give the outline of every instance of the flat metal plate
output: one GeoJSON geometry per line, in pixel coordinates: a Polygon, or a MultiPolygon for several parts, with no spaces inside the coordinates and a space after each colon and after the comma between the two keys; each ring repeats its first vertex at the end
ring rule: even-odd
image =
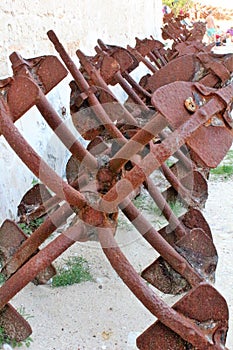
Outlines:
{"type": "MultiPolygon", "coordinates": [[[[173,306],[175,310],[182,314],[200,328],[203,332],[203,336],[220,345],[218,348],[225,349],[226,336],[228,328],[228,317],[229,319],[228,308],[225,299],[211,286],[205,283],[203,283],[190,291],[179,301],[173,306]]],[[[197,348],[187,341],[181,338],[181,337],[159,321],[157,321],[137,338],[137,345],[140,350],[182,350],[186,349],[193,350],[197,350],[197,348]]],[[[190,338],[192,333],[190,329],[190,338]]],[[[186,338],[189,338],[188,333],[186,338]]]]}
{"type": "MultiPolygon", "coordinates": [[[[216,90],[211,88],[208,88],[199,84],[181,81],[178,81],[162,87],[153,94],[152,102],[156,108],[167,120],[173,130],[179,128],[188,120],[192,120],[192,113],[186,109],[185,104],[186,99],[190,97],[198,99],[204,103],[212,98],[216,98],[216,106],[218,102],[215,94],[216,90]],[[204,93],[203,95],[200,90],[204,93]]],[[[223,119],[220,114],[214,116],[222,125],[214,126],[204,120],[197,130],[190,134],[183,140],[199,157],[205,165],[211,168],[215,168],[222,160],[231,146],[233,139],[233,133],[226,126],[223,119]]],[[[211,110],[210,112],[209,118],[212,119],[211,110]]]]}
{"type": "Polygon", "coordinates": [[[7,100],[11,113],[14,122],[27,112],[30,108],[36,104],[38,98],[39,92],[39,88],[29,77],[19,76],[14,79],[10,85],[7,96],[7,100]]]}
{"type": "Polygon", "coordinates": [[[0,312],[0,326],[5,329],[4,330],[5,334],[11,339],[13,339],[19,342],[24,340],[30,336],[32,332],[32,330],[28,322],[15,310],[13,306],[8,303],[5,306],[0,312]]]}
{"type": "Polygon", "coordinates": [[[37,74],[39,78],[43,85],[43,92],[46,94],[62,81],[67,75],[68,73],[64,66],[63,65],[56,56],[43,56],[43,58],[37,70],[37,74]]]}
{"type": "MultiPolygon", "coordinates": [[[[215,271],[217,266],[218,258],[217,252],[211,239],[205,234],[203,230],[196,228],[187,233],[184,237],[177,241],[174,247],[188,262],[203,279],[209,281],[214,282],[215,278],[215,271]]],[[[169,294],[179,294],[185,292],[190,289],[189,283],[167,263],[165,259],[160,257],[140,273],[145,280],[164,293],[169,294]]]]}
{"type": "Polygon", "coordinates": [[[20,246],[27,238],[27,237],[22,230],[18,227],[16,223],[8,219],[3,222],[3,223],[0,229],[0,257],[2,261],[2,265],[15,253],[20,246]]]}
{"type": "MultiPolygon", "coordinates": [[[[150,77],[144,89],[154,92],[159,88],[167,84],[177,81],[192,81],[195,73],[195,59],[194,55],[186,55],[173,60],[161,68],[150,77]]],[[[170,103],[169,97],[167,102],[170,103]]],[[[177,97],[177,94],[174,95],[177,97]]],[[[175,110],[174,106],[173,107],[175,110]]]]}

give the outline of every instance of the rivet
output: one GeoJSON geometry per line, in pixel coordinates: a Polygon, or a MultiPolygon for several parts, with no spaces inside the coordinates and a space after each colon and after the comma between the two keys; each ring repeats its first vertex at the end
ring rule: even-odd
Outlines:
{"type": "Polygon", "coordinates": [[[184,103],[187,110],[193,113],[196,111],[197,107],[196,103],[195,102],[192,97],[188,97],[185,101],[184,103]]]}

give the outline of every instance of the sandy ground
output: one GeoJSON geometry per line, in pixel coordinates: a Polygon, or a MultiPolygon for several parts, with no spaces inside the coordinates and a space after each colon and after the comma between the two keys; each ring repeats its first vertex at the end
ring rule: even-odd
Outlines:
{"type": "MultiPolygon", "coordinates": [[[[64,255],[81,255],[89,261],[95,281],[61,288],[52,288],[48,285],[44,286],[36,286],[31,283],[16,296],[12,302],[15,307],[25,306],[25,312],[33,316],[29,321],[33,329],[31,350],[132,350],[136,349],[135,342],[136,337],[155,321],[155,317],[148,312],[145,308],[127,288],[111,267],[97,244],[77,243],[64,255]]],[[[215,287],[225,298],[228,304],[230,315],[229,328],[227,343],[228,349],[233,349],[233,276],[233,192],[232,179],[227,181],[209,181],[209,196],[203,213],[212,230],[213,238],[218,251],[219,259],[216,275],[215,287]]],[[[135,268],[139,272],[154,260],[157,254],[136,231],[130,231],[128,227],[122,227],[117,234],[117,239],[122,249],[135,268]]],[[[163,295],[157,292],[160,297],[172,306],[178,297],[163,295]]],[[[27,348],[22,346],[22,350],[27,348]]]]}

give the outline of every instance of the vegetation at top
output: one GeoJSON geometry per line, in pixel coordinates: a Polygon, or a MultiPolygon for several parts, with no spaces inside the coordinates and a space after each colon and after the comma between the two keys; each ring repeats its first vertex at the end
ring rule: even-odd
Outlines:
{"type": "Polygon", "coordinates": [[[169,7],[173,12],[176,15],[178,15],[181,9],[183,12],[184,13],[190,10],[194,5],[194,1],[192,0],[164,0],[163,3],[165,5],[169,6],[169,7]]]}
{"type": "Polygon", "coordinates": [[[233,174],[233,151],[232,149],[228,151],[228,152],[221,163],[215,168],[210,170],[210,173],[213,175],[221,175],[225,177],[223,178],[227,178],[233,174]]]}

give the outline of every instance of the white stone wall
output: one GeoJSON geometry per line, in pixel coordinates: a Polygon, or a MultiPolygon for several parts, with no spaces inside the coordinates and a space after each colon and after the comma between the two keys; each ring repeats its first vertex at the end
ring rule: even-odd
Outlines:
{"type": "MultiPolygon", "coordinates": [[[[128,0],[124,1],[110,0],[58,0],[0,0],[0,79],[12,75],[11,66],[9,56],[12,52],[16,51],[26,58],[36,57],[41,55],[52,54],[57,55],[47,36],[47,31],[53,29],[71,57],[78,63],[75,53],[78,48],[86,54],[91,55],[95,53],[94,48],[99,37],[106,43],[124,46],[128,44],[134,46],[136,36],[142,39],[151,35],[160,40],[160,29],[162,22],[162,0],[128,0]]],[[[26,190],[30,187],[34,176],[30,172],[12,151],[1,135],[0,140],[0,222],[6,218],[15,218],[18,203],[26,190]]],[[[61,175],[64,171],[64,163],[68,153],[54,137],[35,107],[34,107],[16,123],[27,140],[46,161],[61,175]]],[[[51,92],[48,97],[58,113],[70,123],[69,108],[69,89],[68,84],[71,79],[69,76],[51,92]],[[62,116],[61,111],[62,107],[66,108],[66,115],[62,116]]]]}

